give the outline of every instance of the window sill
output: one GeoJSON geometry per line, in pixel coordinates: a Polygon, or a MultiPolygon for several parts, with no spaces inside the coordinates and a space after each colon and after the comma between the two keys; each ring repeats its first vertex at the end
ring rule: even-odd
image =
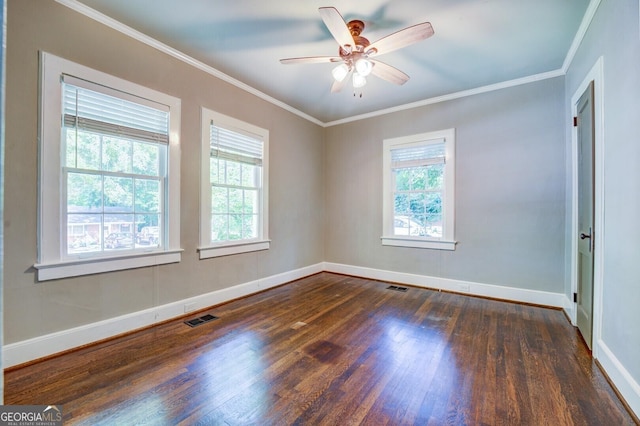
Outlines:
{"type": "Polygon", "coordinates": [[[394,237],[381,237],[382,245],[391,246],[406,247],[428,249],[446,250],[453,251],[457,243],[456,241],[440,240],[430,240],[414,238],[407,238],[392,236],[394,237]]]}
{"type": "Polygon", "coordinates": [[[130,269],[180,262],[182,249],[174,250],[131,254],[124,256],[81,259],[48,263],[35,264],[34,266],[37,270],[37,281],[44,281],[99,273],[130,269]]]}
{"type": "Polygon", "coordinates": [[[200,254],[200,260],[210,258],[245,253],[264,250],[268,250],[270,247],[270,240],[257,240],[259,241],[244,242],[230,243],[207,247],[201,247],[198,249],[200,254]]]}

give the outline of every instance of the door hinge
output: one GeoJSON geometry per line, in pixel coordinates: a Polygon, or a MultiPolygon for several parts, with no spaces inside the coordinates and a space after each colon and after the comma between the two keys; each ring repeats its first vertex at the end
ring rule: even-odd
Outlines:
{"type": "Polygon", "coordinates": [[[576,127],[578,126],[578,118],[579,117],[575,116],[573,118],[573,126],[576,127]]]}
{"type": "Polygon", "coordinates": [[[576,303],[578,302],[578,294],[579,293],[575,292],[573,294],[573,302],[576,303]]]}

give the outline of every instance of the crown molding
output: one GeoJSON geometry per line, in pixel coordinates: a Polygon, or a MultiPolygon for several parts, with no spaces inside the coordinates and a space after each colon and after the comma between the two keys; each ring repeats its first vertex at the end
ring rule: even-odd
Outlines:
{"type": "Polygon", "coordinates": [[[543,73],[484,86],[448,94],[390,108],[376,111],[326,123],[324,127],[328,127],[379,116],[401,111],[438,103],[475,95],[503,89],[517,86],[566,75],[561,69],[543,73]]]}
{"type": "Polygon", "coordinates": [[[81,14],[107,26],[166,54],[239,88],[264,100],[318,125],[322,126],[325,124],[317,119],[242,82],[188,55],[138,31],[83,4],[75,0],[54,0],[57,2],[81,14]]]}
{"type": "Polygon", "coordinates": [[[565,58],[562,68],[563,73],[566,74],[575,56],[579,47],[583,40],[590,25],[601,2],[601,0],[591,0],[584,15],[581,23],[565,58]]]}
{"type": "Polygon", "coordinates": [[[328,127],[374,117],[400,111],[451,100],[516,86],[530,83],[542,80],[566,75],[578,49],[583,40],[590,25],[602,0],[591,0],[584,15],[580,25],[566,56],[561,68],[554,71],[547,72],[526,77],[449,94],[395,107],[325,123],[324,126],[328,127]]]}
{"type": "Polygon", "coordinates": [[[565,75],[577,51],[600,4],[601,0],[591,0],[563,63],[562,68],[556,70],[480,87],[448,94],[390,108],[328,122],[324,122],[260,91],[192,57],[103,14],[75,0],[54,0],[75,11],[181,61],[226,82],[313,123],[325,128],[424,106],[517,86],[565,75]]]}

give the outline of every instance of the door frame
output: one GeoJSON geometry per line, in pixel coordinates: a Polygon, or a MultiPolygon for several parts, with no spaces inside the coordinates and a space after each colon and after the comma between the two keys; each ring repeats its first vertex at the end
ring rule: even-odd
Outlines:
{"type": "MultiPolygon", "coordinates": [[[[594,222],[593,226],[594,262],[593,278],[592,351],[593,357],[597,359],[602,327],[603,262],[604,220],[604,121],[603,87],[604,61],[601,55],[571,98],[571,117],[576,117],[578,100],[587,88],[590,82],[594,81],[594,222]]],[[[577,127],[571,126],[572,195],[571,230],[570,234],[571,242],[571,294],[576,293],[578,286],[578,225],[578,142],[577,127]]],[[[570,297],[572,309],[570,317],[572,325],[577,326],[577,303],[570,297]]]]}

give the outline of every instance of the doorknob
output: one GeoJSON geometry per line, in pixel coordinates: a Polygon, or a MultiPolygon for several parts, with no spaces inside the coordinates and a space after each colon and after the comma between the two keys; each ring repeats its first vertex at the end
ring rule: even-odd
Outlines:
{"type": "Polygon", "coordinates": [[[588,248],[590,253],[592,250],[592,229],[590,226],[589,231],[588,235],[583,232],[580,234],[580,240],[589,239],[589,244],[588,248]]]}

